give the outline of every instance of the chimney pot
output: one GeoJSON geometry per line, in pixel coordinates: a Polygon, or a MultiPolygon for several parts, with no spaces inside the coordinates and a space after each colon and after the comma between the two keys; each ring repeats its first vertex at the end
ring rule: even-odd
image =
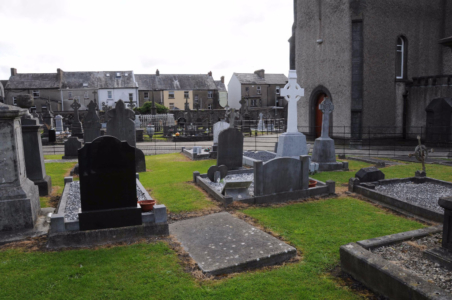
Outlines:
{"type": "Polygon", "coordinates": [[[265,70],[263,69],[259,69],[261,70],[256,70],[254,73],[259,76],[259,77],[263,79],[264,77],[265,79],[265,70]]]}
{"type": "Polygon", "coordinates": [[[57,68],[57,78],[59,82],[62,81],[63,77],[63,70],[59,68],[57,68]]]}
{"type": "Polygon", "coordinates": [[[210,70],[208,73],[209,76],[212,76],[212,72],[210,70]]]}
{"type": "Polygon", "coordinates": [[[221,82],[224,83],[224,76],[221,76],[221,82]]]}
{"type": "Polygon", "coordinates": [[[17,69],[15,68],[11,68],[11,76],[13,76],[17,75],[17,69]]]}
{"type": "Polygon", "coordinates": [[[156,75],[159,76],[160,74],[159,70],[157,68],[156,73],[156,75]]]}

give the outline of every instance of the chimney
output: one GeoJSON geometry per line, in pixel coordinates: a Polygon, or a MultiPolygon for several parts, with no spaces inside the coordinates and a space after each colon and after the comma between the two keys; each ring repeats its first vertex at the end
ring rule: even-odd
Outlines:
{"type": "Polygon", "coordinates": [[[221,82],[224,83],[224,76],[221,76],[221,82]]]}
{"type": "Polygon", "coordinates": [[[212,72],[210,70],[208,73],[209,76],[212,76],[212,72]]]}
{"type": "Polygon", "coordinates": [[[63,73],[64,73],[62,69],[58,68],[57,71],[57,81],[60,82],[63,80],[63,73]]]}
{"type": "Polygon", "coordinates": [[[15,68],[11,68],[11,76],[13,76],[17,75],[17,69],[15,68]]]}
{"type": "Polygon", "coordinates": [[[255,70],[257,71],[253,72],[261,78],[264,79],[265,77],[265,70],[263,69],[259,69],[261,70],[255,70]]]}
{"type": "Polygon", "coordinates": [[[156,76],[159,76],[160,74],[159,70],[157,68],[156,72],[156,76]]]}

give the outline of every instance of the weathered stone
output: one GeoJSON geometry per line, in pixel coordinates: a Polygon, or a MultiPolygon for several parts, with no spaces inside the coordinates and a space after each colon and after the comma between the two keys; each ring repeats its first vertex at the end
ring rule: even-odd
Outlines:
{"type": "Polygon", "coordinates": [[[55,118],[56,127],[55,128],[56,132],[62,132],[64,131],[63,124],[63,117],[61,115],[57,115],[55,118]]]}
{"type": "Polygon", "coordinates": [[[65,155],[61,158],[66,159],[74,159],[78,158],[78,152],[77,152],[82,146],[82,142],[77,138],[78,137],[72,136],[64,143],[65,155]]]}
{"type": "Polygon", "coordinates": [[[144,140],[144,129],[137,128],[136,131],[136,141],[139,142],[143,142],[144,140]]]}
{"type": "Polygon", "coordinates": [[[214,145],[217,145],[218,143],[219,134],[224,130],[230,128],[230,124],[224,121],[219,121],[213,125],[213,139],[214,145]]]}
{"type": "MultiPolygon", "coordinates": [[[[53,120],[54,115],[51,107],[51,103],[50,100],[47,100],[46,105],[47,109],[41,114],[44,127],[43,125],[43,130],[44,128],[43,136],[45,137],[49,137],[48,130],[54,129],[53,120]]],[[[50,138],[49,141],[50,143],[50,138]]]]}
{"type": "Polygon", "coordinates": [[[96,138],[101,136],[101,131],[100,133],[101,126],[100,119],[97,113],[95,104],[92,100],[88,105],[88,112],[83,121],[84,138],[84,142],[86,143],[91,142],[96,138]]]}
{"type": "Polygon", "coordinates": [[[81,138],[83,138],[83,134],[82,125],[79,118],[79,113],[78,111],[81,106],[76,99],[74,101],[71,105],[71,109],[72,107],[74,111],[73,118],[71,128],[71,135],[74,136],[81,138]]]}
{"type": "Polygon", "coordinates": [[[25,109],[7,105],[0,103],[0,231],[12,231],[33,228],[38,216],[40,208],[39,193],[38,188],[31,180],[26,177],[26,167],[24,155],[24,146],[22,140],[22,133],[20,121],[20,117],[26,113],[25,109]]]}
{"type": "Polygon", "coordinates": [[[355,177],[359,179],[361,183],[368,182],[372,182],[384,179],[385,177],[384,173],[375,167],[369,167],[367,168],[363,168],[358,171],[355,175],[355,177]]]}
{"type": "Polygon", "coordinates": [[[242,133],[238,130],[234,128],[228,128],[219,133],[219,138],[218,143],[217,166],[224,165],[230,170],[238,169],[242,167],[243,157],[243,143],[244,139],[242,133]]]}
{"type": "Polygon", "coordinates": [[[135,148],[130,146],[127,142],[118,140],[117,138],[110,136],[96,138],[92,143],[87,143],[83,148],[78,151],[80,175],[81,214],[79,214],[80,230],[87,230],[120,227],[138,225],[142,225],[141,210],[137,205],[137,200],[135,162],[135,148]]]}
{"type": "Polygon", "coordinates": [[[254,195],[259,196],[286,192],[290,192],[298,190],[304,190],[308,189],[309,183],[309,156],[300,156],[299,159],[285,157],[283,158],[277,158],[264,163],[261,161],[254,161],[254,195]]]}
{"type": "Polygon", "coordinates": [[[222,165],[220,166],[212,166],[208,169],[207,176],[212,182],[215,182],[215,174],[218,170],[220,173],[220,179],[222,179],[226,177],[228,172],[228,168],[226,166],[222,165]]]}

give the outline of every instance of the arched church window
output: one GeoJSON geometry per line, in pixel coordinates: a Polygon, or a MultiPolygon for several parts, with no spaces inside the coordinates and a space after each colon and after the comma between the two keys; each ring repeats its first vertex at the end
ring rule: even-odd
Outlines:
{"type": "Polygon", "coordinates": [[[406,41],[404,37],[400,36],[397,40],[396,61],[396,79],[405,79],[406,77],[406,51],[407,45],[406,41]]]}

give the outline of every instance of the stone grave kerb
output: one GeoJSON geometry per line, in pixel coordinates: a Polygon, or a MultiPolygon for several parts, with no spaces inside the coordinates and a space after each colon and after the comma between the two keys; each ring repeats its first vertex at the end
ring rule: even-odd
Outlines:
{"type": "Polygon", "coordinates": [[[136,147],[136,136],[134,118],[135,120],[135,115],[133,111],[126,108],[124,102],[120,99],[116,104],[115,108],[108,111],[107,115],[108,119],[107,124],[107,134],[115,137],[122,141],[127,141],[131,146],[136,147]]]}

